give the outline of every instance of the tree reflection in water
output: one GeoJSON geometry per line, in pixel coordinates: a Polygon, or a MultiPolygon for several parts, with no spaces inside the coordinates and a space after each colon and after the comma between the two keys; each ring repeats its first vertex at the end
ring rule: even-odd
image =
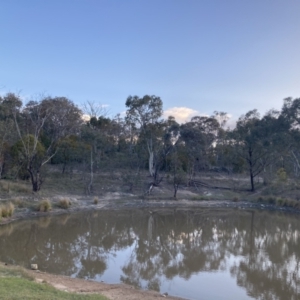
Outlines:
{"type": "Polygon", "coordinates": [[[299,299],[300,274],[299,269],[300,251],[299,236],[300,222],[296,216],[257,211],[217,210],[202,209],[191,211],[182,211],[167,210],[150,213],[146,210],[116,211],[100,211],[96,213],[84,213],[68,216],[64,216],[21,222],[0,227],[0,260],[27,266],[33,261],[49,272],[84,278],[97,279],[108,269],[110,260],[120,251],[131,249],[130,255],[123,263],[121,279],[122,282],[159,291],[163,281],[180,277],[187,280],[200,272],[229,272],[236,280],[237,285],[244,288],[249,296],[258,299],[299,299]]]}

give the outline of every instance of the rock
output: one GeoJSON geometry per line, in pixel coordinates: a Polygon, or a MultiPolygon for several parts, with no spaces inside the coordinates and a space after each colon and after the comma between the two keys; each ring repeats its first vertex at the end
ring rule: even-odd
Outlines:
{"type": "Polygon", "coordinates": [[[31,269],[34,270],[38,270],[38,265],[36,264],[31,264],[31,269]]]}

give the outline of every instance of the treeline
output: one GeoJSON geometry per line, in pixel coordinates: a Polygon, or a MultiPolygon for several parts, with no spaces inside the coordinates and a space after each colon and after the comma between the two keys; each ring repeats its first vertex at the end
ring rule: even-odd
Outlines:
{"type": "Polygon", "coordinates": [[[43,97],[37,101],[30,101],[25,105],[17,94],[9,93],[0,98],[0,179],[19,179],[31,181],[33,191],[39,191],[45,178],[42,171],[45,164],[62,165],[62,173],[73,167],[80,168],[89,174],[88,193],[92,193],[95,172],[118,168],[125,174],[124,181],[132,191],[143,170],[147,169],[152,179],[147,192],[150,193],[153,186],[160,184],[166,173],[173,182],[175,198],[179,184],[192,184],[197,172],[208,171],[248,174],[251,191],[255,191],[255,178],[259,176],[267,184],[275,175],[283,180],[300,176],[300,144],[300,99],[285,98],[281,111],[271,110],[261,117],[257,110],[250,111],[240,117],[234,129],[227,128],[228,115],[224,112],[216,112],[211,116],[197,116],[181,125],[171,115],[167,120],[162,119],[163,103],[159,97],[147,95],[141,98],[137,96],[128,97],[125,104],[127,109],[124,118],[120,114],[113,118],[107,116],[92,103],[87,103],[84,112],[70,100],[64,97],[43,97]],[[83,118],[88,112],[89,118],[83,118]]]}

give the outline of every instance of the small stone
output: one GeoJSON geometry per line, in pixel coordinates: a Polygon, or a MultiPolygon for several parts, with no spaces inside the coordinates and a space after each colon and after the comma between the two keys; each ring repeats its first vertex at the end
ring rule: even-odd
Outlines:
{"type": "Polygon", "coordinates": [[[36,264],[31,264],[31,269],[34,270],[38,270],[38,265],[36,264]]]}

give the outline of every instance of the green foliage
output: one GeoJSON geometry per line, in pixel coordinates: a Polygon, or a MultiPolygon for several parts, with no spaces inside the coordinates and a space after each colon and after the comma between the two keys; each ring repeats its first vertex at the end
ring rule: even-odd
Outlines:
{"type": "Polygon", "coordinates": [[[28,154],[36,156],[36,158],[39,162],[42,159],[45,154],[45,149],[44,147],[40,141],[36,141],[34,136],[30,134],[28,134],[21,139],[23,140],[20,140],[16,143],[14,145],[11,150],[12,150],[12,154],[17,160],[22,161],[22,162],[27,160],[28,154]],[[27,148],[24,148],[24,144],[25,146],[27,148]]]}
{"type": "MultiPolygon", "coordinates": [[[[21,99],[16,95],[9,93],[0,98],[0,178],[30,180],[34,191],[38,191],[45,179],[42,170],[46,162],[50,164],[62,164],[62,173],[74,174],[76,172],[89,173],[118,168],[122,168],[127,175],[123,175],[124,183],[132,189],[137,180],[132,174],[137,174],[144,169],[148,168],[152,177],[157,180],[159,172],[172,173],[174,185],[182,182],[185,176],[191,178],[206,170],[231,173],[248,174],[253,192],[257,188],[266,188],[257,184],[261,178],[268,179],[268,187],[276,181],[279,189],[289,185],[300,173],[300,129],[300,99],[286,98],[281,111],[272,110],[261,117],[255,108],[239,118],[235,129],[224,129],[229,114],[222,112],[216,112],[211,116],[196,116],[180,126],[172,116],[165,120],[161,119],[163,115],[163,103],[160,97],[148,95],[142,97],[130,96],[126,99],[126,117],[117,116],[113,118],[103,115],[92,113],[89,121],[83,122],[82,113],[73,102],[64,97],[45,97],[37,101],[29,101],[23,108],[21,99]],[[173,156],[176,151],[177,165],[174,172],[173,156]]],[[[18,192],[17,185],[1,184],[1,192],[13,193],[22,192],[21,185],[18,192]]],[[[139,178],[139,186],[144,185],[139,178]]],[[[26,186],[23,191],[28,193],[26,186]]]]}
{"type": "Polygon", "coordinates": [[[286,182],[287,180],[287,174],[284,168],[280,168],[279,170],[278,168],[276,175],[277,173],[278,180],[281,182],[286,182]]]}
{"type": "Polygon", "coordinates": [[[28,180],[30,177],[28,172],[29,164],[34,168],[39,168],[42,163],[46,151],[44,147],[40,141],[36,141],[34,136],[29,134],[25,136],[14,144],[11,149],[11,154],[15,165],[19,166],[18,177],[23,180],[28,180]]]}

